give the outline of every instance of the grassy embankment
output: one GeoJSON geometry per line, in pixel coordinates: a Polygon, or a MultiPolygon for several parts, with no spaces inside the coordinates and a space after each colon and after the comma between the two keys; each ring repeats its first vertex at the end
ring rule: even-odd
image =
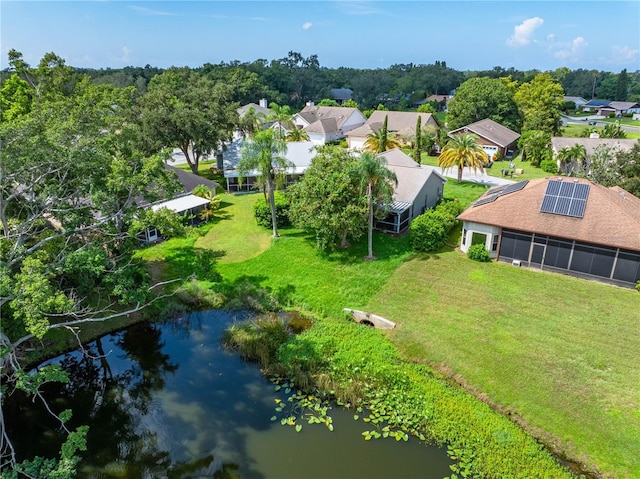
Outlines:
{"type": "MultiPolygon", "coordinates": [[[[375,235],[374,251],[380,258],[374,262],[361,261],[366,249],[363,242],[334,255],[322,255],[313,249],[313,241],[296,230],[285,230],[282,237],[269,246],[267,230],[261,237],[251,215],[251,205],[257,195],[245,196],[223,196],[229,216],[218,221],[204,236],[190,240],[191,244],[212,245],[214,250],[224,250],[217,268],[227,282],[245,276],[284,295],[294,304],[326,315],[335,321],[343,307],[362,308],[386,315],[400,324],[389,337],[408,360],[432,364],[449,376],[462,380],[471,388],[527,424],[529,430],[571,456],[614,477],[634,477],[640,474],[640,421],[638,416],[640,369],[635,358],[640,345],[636,334],[640,299],[635,292],[568,277],[528,271],[506,265],[473,263],[456,251],[447,250],[433,255],[412,256],[405,239],[375,235]],[[260,239],[248,251],[243,235],[252,230],[260,239]]],[[[465,196],[467,204],[482,193],[484,186],[448,183],[447,196],[465,196]]],[[[145,250],[147,258],[167,258],[173,240],[145,250]]]]}

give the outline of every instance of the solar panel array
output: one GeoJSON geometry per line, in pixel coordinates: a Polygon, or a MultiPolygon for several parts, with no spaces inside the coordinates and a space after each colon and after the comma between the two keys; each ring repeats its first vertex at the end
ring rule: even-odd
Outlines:
{"type": "Polygon", "coordinates": [[[553,180],[549,180],[547,187],[540,209],[541,212],[581,218],[583,217],[590,188],[590,185],[581,183],[553,180]]]}
{"type": "Polygon", "coordinates": [[[489,190],[487,193],[473,204],[473,207],[479,206],[485,204],[495,201],[498,197],[506,195],[523,189],[527,185],[529,180],[525,180],[520,182],[503,186],[489,190]]]}

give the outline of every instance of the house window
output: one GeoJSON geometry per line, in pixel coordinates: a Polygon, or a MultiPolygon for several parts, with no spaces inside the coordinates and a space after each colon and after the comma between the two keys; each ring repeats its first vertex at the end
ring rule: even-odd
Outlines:
{"type": "Polygon", "coordinates": [[[462,240],[462,245],[466,245],[466,241],[467,231],[466,229],[463,229],[462,240]]]}
{"type": "Polygon", "coordinates": [[[493,252],[497,251],[499,236],[497,235],[493,235],[492,246],[491,251],[493,252]]]}

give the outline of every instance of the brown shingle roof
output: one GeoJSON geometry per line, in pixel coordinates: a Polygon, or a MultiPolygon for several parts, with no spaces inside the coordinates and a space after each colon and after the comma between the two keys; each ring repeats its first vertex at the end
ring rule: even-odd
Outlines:
{"type": "Polygon", "coordinates": [[[391,111],[375,110],[366,123],[368,124],[380,123],[381,127],[386,115],[388,118],[388,131],[393,132],[399,132],[406,129],[411,129],[415,131],[416,124],[418,116],[422,117],[421,124],[423,127],[429,124],[437,123],[434,116],[430,113],[407,112],[397,111],[391,111]]]}
{"type": "Polygon", "coordinates": [[[450,136],[457,133],[471,132],[476,134],[481,137],[487,139],[501,147],[506,147],[516,141],[520,136],[520,134],[509,129],[492,120],[487,118],[479,121],[451,131],[449,134],[450,136]]]}
{"type": "Polygon", "coordinates": [[[471,206],[458,217],[461,220],[493,225],[504,228],[558,237],[582,242],[626,249],[640,252],[640,199],[618,187],[607,188],[584,179],[566,178],[558,178],[533,179],[520,191],[498,197],[495,201],[477,206],[471,206]],[[591,185],[583,218],[579,218],[540,212],[540,207],[550,179],[577,182],[591,185]]]}
{"type": "Polygon", "coordinates": [[[310,125],[319,120],[331,118],[335,119],[338,129],[340,129],[345,122],[357,109],[350,107],[340,107],[318,106],[306,106],[297,114],[301,117],[310,125]]]}
{"type": "Polygon", "coordinates": [[[334,133],[340,130],[339,129],[335,118],[323,118],[311,124],[304,129],[310,133],[334,133]]]}

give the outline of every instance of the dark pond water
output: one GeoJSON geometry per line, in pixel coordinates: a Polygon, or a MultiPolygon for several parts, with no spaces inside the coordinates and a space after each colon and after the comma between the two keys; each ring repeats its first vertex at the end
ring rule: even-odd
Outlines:
{"type": "MultiPolygon", "coordinates": [[[[301,432],[272,420],[277,393],[256,367],[220,347],[221,333],[232,321],[246,319],[235,313],[210,311],[192,314],[173,323],[164,325],[140,324],[88,344],[84,355],[77,351],[52,360],[71,372],[71,382],[65,386],[52,385],[44,391],[57,412],[70,407],[75,412],[71,425],[89,424],[89,450],[79,467],[79,478],[236,478],[251,479],[322,478],[441,478],[450,474],[449,461],[444,450],[426,446],[412,437],[407,443],[391,439],[364,441],[361,434],[368,425],[353,419],[353,412],[335,407],[330,412],[334,426],[333,432],[320,425],[305,425],[301,432]]],[[[18,450],[24,457],[57,455],[60,437],[57,427],[44,410],[31,402],[14,400],[7,404],[8,430],[17,441],[18,450]]]]}

